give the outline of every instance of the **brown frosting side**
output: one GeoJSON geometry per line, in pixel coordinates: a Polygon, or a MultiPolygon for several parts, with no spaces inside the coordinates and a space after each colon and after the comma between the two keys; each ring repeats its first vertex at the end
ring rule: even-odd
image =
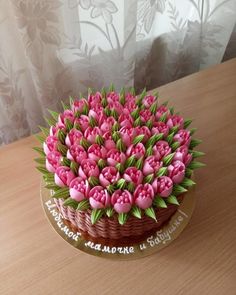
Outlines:
{"type": "MultiPolygon", "coordinates": [[[[91,225],[91,210],[81,211],[77,211],[70,207],[63,206],[64,199],[54,199],[55,202],[59,211],[62,215],[66,224],[74,231],[80,232],[85,239],[92,241],[95,243],[111,246],[126,246],[141,242],[154,233],[163,227],[163,225],[169,221],[171,217],[177,210],[178,206],[169,204],[167,208],[158,208],[155,210],[157,218],[157,222],[144,214],[141,219],[131,216],[129,218],[124,225],[120,225],[117,218],[117,215],[111,218],[105,216],[98,220],[95,225],[91,225]]],[[[181,202],[184,196],[182,195],[178,197],[178,201],[181,202]]]]}

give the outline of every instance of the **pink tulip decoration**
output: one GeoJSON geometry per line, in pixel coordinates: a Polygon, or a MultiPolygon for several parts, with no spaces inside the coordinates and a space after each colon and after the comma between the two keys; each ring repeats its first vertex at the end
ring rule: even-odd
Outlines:
{"type": "Polygon", "coordinates": [[[142,184],[138,185],[133,195],[134,197],[134,201],[137,206],[142,209],[146,209],[150,207],[152,204],[154,197],[154,192],[153,188],[150,184],[146,183],[147,184],[142,184]]]}
{"type": "Polygon", "coordinates": [[[169,110],[166,106],[162,105],[160,107],[159,106],[155,115],[156,119],[159,119],[164,113],[168,113],[166,114],[169,115],[169,110]]]}
{"type": "Polygon", "coordinates": [[[184,120],[181,116],[177,115],[171,115],[168,119],[167,123],[166,123],[169,127],[170,128],[175,127],[173,126],[178,126],[180,130],[181,129],[182,129],[184,124],[184,120]]]}
{"type": "Polygon", "coordinates": [[[123,106],[118,102],[120,101],[111,101],[113,102],[109,102],[108,105],[108,106],[111,110],[114,109],[119,115],[122,114],[123,108],[123,106]]]}
{"type": "Polygon", "coordinates": [[[125,162],[126,158],[125,154],[122,152],[120,152],[116,149],[110,149],[112,150],[108,151],[107,156],[107,163],[111,166],[115,166],[119,163],[123,164],[125,162]]]}
{"type": "Polygon", "coordinates": [[[89,186],[88,181],[80,177],[75,177],[70,183],[69,188],[70,197],[75,200],[79,202],[83,200],[84,199],[88,198],[89,190],[89,186]]]}
{"type": "Polygon", "coordinates": [[[99,180],[101,185],[105,187],[115,183],[120,179],[120,175],[118,171],[115,167],[111,166],[103,168],[101,172],[100,171],[99,180]]]}
{"type": "Polygon", "coordinates": [[[83,137],[83,136],[82,132],[78,130],[73,128],[69,132],[66,136],[65,141],[66,145],[69,147],[75,144],[78,144],[83,137]]]}
{"type": "Polygon", "coordinates": [[[113,91],[108,93],[107,94],[107,99],[108,103],[115,102],[119,102],[119,98],[120,98],[119,94],[113,91]]]}
{"type": "Polygon", "coordinates": [[[94,161],[90,159],[84,159],[81,161],[81,165],[79,167],[78,173],[80,177],[84,178],[82,179],[87,179],[91,176],[98,177],[99,175],[99,169],[95,161],[94,161]]]}
{"type": "Polygon", "coordinates": [[[131,115],[126,113],[124,113],[120,115],[118,119],[118,123],[119,123],[121,127],[127,127],[131,128],[133,127],[133,123],[134,121],[131,115]]]}
{"type": "Polygon", "coordinates": [[[135,100],[131,100],[130,102],[129,100],[125,103],[124,108],[124,112],[131,113],[137,109],[137,106],[135,100]]]}
{"type": "Polygon", "coordinates": [[[106,189],[105,189],[101,186],[96,186],[90,190],[89,195],[89,200],[90,204],[93,209],[102,209],[108,207],[110,204],[110,196],[106,189]]]}
{"type": "Polygon", "coordinates": [[[135,167],[130,167],[126,169],[124,173],[123,177],[127,182],[131,182],[135,184],[136,185],[138,185],[142,183],[143,179],[143,173],[135,167]]]}
{"type": "Polygon", "coordinates": [[[85,106],[89,104],[88,103],[86,99],[82,98],[82,99],[75,100],[72,105],[72,110],[75,114],[78,110],[78,112],[82,112],[83,111],[85,106]]]}
{"type": "Polygon", "coordinates": [[[145,176],[151,174],[156,173],[162,166],[162,162],[159,161],[157,157],[153,156],[150,156],[146,158],[144,162],[143,169],[143,173],[145,176]]]}
{"type": "Polygon", "coordinates": [[[48,155],[50,152],[55,151],[57,150],[57,146],[59,142],[58,138],[55,136],[49,136],[45,139],[47,140],[43,143],[43,149],[45,154],[48,155]]]}
{"type": "Polygon", "coordinates": [[[114,210],[118,213],[128,213],[130,210],[132,206],[133,202],[133,198],[129,191],[127,190],[121,191],[123,190],[117,190],[112,194],[111,201],[112,206],[113,204],[114,210]]]}
{"type": "Polygon", "coordinates": [[[143,123],[145,123],[150,120],[153,121],[154,119],[154,115],[152,115],[151,111],[148,109],[143,109],[145,110],[141,110],[139,114],[140,118],[143,123]]]}
{"type": "Polygon", "coordinates": [[[115,121],[114,117],[110,117],[112,116],[105,118],[101,117],[99,121],[100,128],[103,133],[110,132],[111,132],[112,128],[116,121],[115,121]]]}
{"type": "Polygon", "coordinates": [[[87,159],[87,153],[84,148],[80,145],[75,144],[71,146],[67,151],[67,158],[72,161],[74,161],[78,163],[80,163],[85,159],[87,159]]]}
{"type": "Polygon", "coordinates": [[[95,143],[96,137],[98,135],[102,136],[102,133],[99,127],[89,127],[85,130],[84,135],[84,137],[91,143],[95,143]]]}
{"type": "Polygon", "coordinates": [[[80,127],[83,133],[90,125],[89,124],[89,117],[85,115],[81,115],[80,117],[75,119],[74,124],[78,124],[80,127]]]}
{"type": "Polygon", "coordinates": [[[156,102],[156,97],[152,95],[146,95],[144,99],[143,98],[143,103],[146,108],[150,108],[153,103],[156,102]]]}
{"type": "Polygon", "coordinates": [[[168,176],[172,179],[173,183],[177,184],[182,182],[184,178],[185,174],[185,166],[182,162],[177,160],[178,161],[173,161],[168,167],[168,176]]]}
{"type": "Polygon", "coordinates": [[[151,133],[148,127],[146,126],[139,126],[135,127],[135,131],[137,137],[139,135],[144,135],[143,141],[144,143],[151,137],[151,133]]]}
{"type": "Polygon", "coordinates": [[[73,123],[75,119],[74,114],[72,110],[66,110],[61,114],[59,115],[58,120],[58,124],[59,128],[61,125],[62,127],[65,126],[65,120],[67,119],[73,123]]]}
{"type": "Polygon", "coordinates": [[[100,160],[100,159],[104,159],[106,157],[107,153],[107,152],[106,148],[97,144],[92,144],[88,149],[88,158],[96,162],[100,160]]]}
{"type": "Polygon", "coordinates": [[[57,151],[51,151],[53,152],[49,152],[46,157],[46,169],[50,172],[55,173],[57,167],[58,168],[60,166],[60,162],[62,158],[61,154],[57,151]]]}
{"type": "Polygon", "coordinates": [[[54,175],[54,180],[56,184],[57,185],[61,187],[69,186],[71,181],[75,178],[75,176],[73,172],[71,171],[69,167],[65,166],[61,166],[57,168],[54,175]]]}
{"type": "Polygon", "coordinates": [[[137,159],[144,156],[146,151],[146,150],[143,144],[141,143],[139,143],[135,145],[130,145],[127,150],[126,153],[128,157],[132,156],[134,155],[137,159]]]}
{"type": "Polygon", "coordinates": [[[132,141],[136,134],[136,132],[134,128],[130,127],[122,127],[119,131],[119,133],[124,144],[128,147],[129,147],[132,141]]]}
{"type": "Polygon", "coordinates": [[[164,133],[163,134],[165,138],[169,133],[169,127],[163,122],[155,122],[154,125],[151,130],[152,134],[152,135],[160,133],[164,133]]]}
{"type": "Polygon", "coordinates": [[[95,94],[91,94],[88,96],[88,100],[89,106],[90,108],[95,105],[99,105],[101,104],[102,96],[100,92],[96,92],[95,94]]]}
{"type": "Polygon", "coordinates": [[[107,132],[103,134],[103,139],[104,137],[105,141],[104,145],[107,150],[115,149],[116,147],[116,145],[113,139],[112,138],[111,132],[107,132]]]}
{"type": "Polygon", "coordinates": [[[188,130],[182,129],[181,130],[180,129],[176,135],[175,133],[174,139],[173,137],[174,141],[175,141],[179,142],[181,146],[182,145],[189,146],[191,139],[190,132],[188,130]]]}
{"type": "Polygon", "coordinates": [[[162,160],[163,158],[171,153],[171,149],[169,145],[166,141],[161,140],[159,141],[154,145],[153,150],[153,154],[155,155],[158,160],[162,160]]]}
{"type": "Polygon", "coordinates": [[[156,178],[152,184],[154,191],[154,192],[162,197],[168,197],[171,193],[173,189],[173,182],[170,177],[165,176],[161,176],[161,177],[156,178]]]}
{"type": "Polygon", "coordinates": [[[184,163],[186,167],[187,166],[189,165],[189,164],[192,160],[192,156],[189,152],[188,154],[188,147],[184,145],[183,145],[178,148],[177,149],[174,156],[173,160],[178,160],[184,163]]]}

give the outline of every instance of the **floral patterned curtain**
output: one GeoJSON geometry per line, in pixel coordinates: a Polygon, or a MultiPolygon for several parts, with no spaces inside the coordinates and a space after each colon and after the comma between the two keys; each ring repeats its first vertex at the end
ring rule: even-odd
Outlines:
{"type": "Polygon", "coordinates": [[[122,86],[135,86],[138,91],[144,87],[151,89],[222,61],[223,58],[236,56],[235,36],[236,0],[116,0],[10,0],[6,1],[0,0],[0,35],[1,39],[0,52],[0,144],[5,144],[37,131],[37,126],[44,124],[43,116],[47,115],[47,108],[56,110],[60,110],[60,100],[67,100],[70,95],[76,97],[81,93],[86,92],[87,87],[98,89],[113,82],[118,89],[122,86]]]}

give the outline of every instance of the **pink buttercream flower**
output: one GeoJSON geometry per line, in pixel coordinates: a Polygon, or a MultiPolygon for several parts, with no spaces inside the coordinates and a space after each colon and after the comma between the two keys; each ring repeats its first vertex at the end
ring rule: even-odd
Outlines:
{"type": "Polygon", "coordinates": [[[130,167],[126,169],[124,173],[123,177],[127,182],[131,182],[135,184],[136,185],[138,185],[142,183],[143,179],[143,173],[135,167],[130,167]]]}
{"type": "Polygon", "coordinates": [[[99,169],[95,161],[94,161],[90,159],[83,159],[81,162],[81,164],[78,171],[79,176],[85,179],[89,178],[91,176],[98,177],[99,175],[99,169]]]}
{"type": "Polygon", "coordinates": [[[168,197],[171,193],[173,189],[173,182],[170,177],[165,176],[161,176],[161,177],[156,178],[152,184],[154,191],[154,192],[162,197],[168,197]]]}
{"type": "Polygon", "coordinates": [[[127,101],[126,102],[124,106],[124,111],[129,112],[127,113],[131,113],[138,108],[137,107],[135,100],[131,100],[130,102],[129,100],[127,101]]]}
{"type": "Polygon", "coordinates": [[[87,159],[87,153],[84,148],[80,145],[75,144],[71,146],[67,151],[67,158],[72,161],[77,161],[75,162],[80,163],[83,161],[81,160],[87,159]]]}
{"type": "Polygon", "coordinates": [[[65,120],[67,119],[73,123],[75,119],[74,114],[72,110],[66,110],[61,114],[59,115],[58,120],[58,126],[60,126],[64,127],[65,125],[65,120]]]}
{"type": "Polygon", "coordinates": [[[116,149],[111,149],[107,154],[107,163],[111,166],[115,166],[119,163],[123,164],[125,162],[126,158],[125,154],[122,152],[120,152],[116,149]]]}
{"type": "Polygon", "coordinates": [[[82,131],[81,133],[79,130],[73,128],[73,129],[70,130],[65,139],[65,142],[68,147],[69,147],[75,144],[78,144],[83,137],[82,131]]]}
{"type": "Polygon", "coordinates": [[[55,173],[57,167],[58,168],[60,166],[60,162],[62,158],[61,154],[57,151],[51,151],[53,152],[49,152],[46,157],[46,169],[50,172],[55,173]]]}
{"type": "Polygon", "coordinates": [[[103,133],[110,132],[112,130],[112,126],[115,124],[116,120],[115,121],[114,117],[111,116],[106,118],[101,117],[99,121],[100,128],[103,133]]]}
{"type": "Polygon", "coordinates": [[[101,184],[101,185],[105,187],[118,181],[120,177],[120,175],[118,171],[115,167],[111,166],[103,168],[99,176],[99,180],[101,184]]]}
{"type": "Polygon", "coordinates": [[[132,206],[133,202],[133,198],[129,191],[127,190],[121,191],[123,190],[116,190],[113,194],[111,198],[111,204],[113,205],[114,209],[117,213],[128,213],[130,210],[132,206]]]}
{"type": "Polygon", "coordinates": [[[60,130],[65,131],[65,126],[58,126],[58,124],[55,125],[57,126],[51,126],[49,131],[49,135],[52,136],[56,136],[59,129],[60,130]]]}
{"type": "Polygon", "coordinates": [[[111,132],[107,132],[103,134],[103,139],[104,137],[105,141],[104,145],[107,150],[115,149],[116,147],[116,145],[113,139],[112,138],[111,132]]]}
{"type": "Polygon", "coordinates": [[[153,154],[158,158],[156,159],[160,160],[164,157],[170,154],[171,153],[171,149],[169,145],[166,141],[162,140],[159,141],[154,145],[153,150],[153,154]]]}
{"type": "Polygon", "coordinates": [[[178,141],[180,144],[181,145],[189,146],[191,139],[190,132],[188,130],[182,129],[181,130],[180,129],[176,135],[175,133],[174,140],[174,141],[178,141]]]}
{"type": "Polygon", "coordinates": [[[84,137],[91,143],[95,143],[96,137],[97,135],[101,135],[102,137],[102,133],[100,129],[98,128],[100,127],[89,127],[85,130],[84,135],[84,137]]]}
{"type": "Polygon", "coordinates": [[[47,140],[43,143],[43,148],[44,152],[46,155],[50,152],[57,150],[57,148],[59,141],[57,137],[55,136],[49,136],[45,139],[47,140]]]}
{"type": "Polygon", "coordinates": [[[135,204],[142,209],[146,209],[150,207],[154,198],[154,192],[153,188],[150,184],[146,183],[147,184],[142,184],[138,185],[133,195],[135,204]]]}
{"type": "Polygon", "coordinates": [[[79,202],[86,198],[88,198],[88,194],[90,189],[89,186],[88,181],[80,177],[76,177],[71,181],[69,186],[70,188],[70,190],[69,190],[71,198],[79,202]]]}
{"type": "Polygon", "coordinates": [[[142,103],[143,101],[143,103],[146,108],[150,108],[153,103],[156,102],[156,97],[152,95],[146,95],[143,100],[142,103]]]}
{"type": "Polygon", "coordinates": [[[119,123],[121,127],[129,127],[129,128],[133,126],[133,123],[134,121],[131,115],[126,113],[122,113],[119,117],[118,119],[118,123],[119,123]]]}
{"type": "Polygon", "coordinates": [[[123,107],[119,101],[112,101],[108,103],[108,107],[111,109],[113,109],[120,115],[122,113],[123,109],[123,107]]]}
{"type": "Polygon", "coordinates": [[[185,166],[181,161],[175,160],[177,161],[173,161],[168,167],[168,176],[171,178],[173,182],[177,184],[183,181],[185,174],[185,166]]]}
{"type": "Polygon", "coordinates": [[[56,184],[57,185],[61,187],[69,186],[71,181],[75,178],[75,176],[73,172],[71,171],[69,167],[65,166],[61,166],[57,168],[56,169],[54,176],[54,180],[56,184]]]}
{"type": "Polygon", "coordinates": [[[190,163],[192,159],[192,155],[189,153],[188,152],[188,147],[184,145],[177,148],[177,149],[174,156],[173,160],[178,160],[184,163],[186,167],[188,164],[189,166],[189,162],[190,163]]]}
{"type": "Polygon", "coordinates": [[[144,136],[143,142],[145,142],[150,138],[151,134],[151,133],[148,127],[146,126],[138,126],[136,127],[135,128],[136,136],[141,135],[143,134],[144,136]]]}
{"type": "Polygon", "coordinates": [[[139,114],[141,121],[145,123],[150,120],[153,121],[154,119],[154,117],[149,109],[143,109],[145,110],[141,110],[139,114]]]}
{"type": "Polygon", "coordinates": [[[100,92],[96,92],[95,94],[90,94],[88,97],[88,101],[90,108],[95,105],[97,104],[101,104],[102,96],[100,92]]]}
{"type": "Polygon", "coordinates": [[[136,134],[135,129],[131,127],[122,127],[119,131],[119,133],[123,142],[127,147],[130,146],[131,143],[136,134]]]}
{"type": "Polygon", "coordinates": [[[156,119],[158,119],[165,113],[169,114],[169,110],[166,106],[162,105],[160,107],[159,106],[155,115],[156,119]]]}
{"type": "Polygon", "coordinates": [[[180,130],[181,129],[183,128],[184,120],[181,116],[177,115],[171,115],[168,119],[166,124],[170,127],[168,128],[171,128],[175,126],[178,126],[180,130]]]}
{"type": "Polygon", "coordinates": [[[79,125],[80,127],[83,132],[90,126],[89,123],[89,117],[85,115],[82,115],[78,118],[76,118],[74,123],[79,125]]]}
{"type": "Polygon", "coordinates": [[[151,133],[152,131],[153,136],[154,134],[163,133],[165,137],[168,135],[169,131],[169,127],[163,122],[162,122],[158,121],[160,122],[155,122],[153,127],[152,128],[151,133]]]}
{"type": "Polygon", "coordinates": [[[92,144],[88,149],[88,158],[95,161],[96,162],[100,160],[100,159],[104,159],[106,156],[107,152],[106,148],[97,144],[92,144]]]}
{"type": "Polygon", "coordinates": [[[136,102],[136,98],[138,98],[129,92],[128,91],[125,95],[125,99],[127,103],[129,101],[136,102]]]}
{"type": "Polygon", "coordinates": [[[119,94],[113,91],[108,93],[107,94],[107,99],[108,103],[113,102],[119,102],[119,94]]]}
{"type": "Polygon", "coordinates": [[[135,145],[130,145],[127,150],[126,153],[128,157],[134,155],[137,159],[145,155],[146,150],[145,149],[144,145],[141,143],[139,143],[135,145]]]}
{"type": "Polygon", "coordinates": [[[77,111],[82,112],[85,106],[89,104],[88,103],[86,99],[82,98],[82,99],[75,100],[72,105],[72,110],[75,114],[77,111]]]}
{"type": "Polygon", "coordinates": [[[143,169],[143,173],[146,177],[146,175],[154,173],[158,171],[162,166],[162,162],[159,161],[157,157],[153,156],[150,156],[146,158],[144,162],[143,169]]]}
{"type": "Polygon", "coordinates": [[[90,190],[89,195],[89,200],[90,204],[93,209],[100,209],[108,207],[110,204],[110,197],[106,189],[105,189],[101,186],[96,186],[90,190]]]}

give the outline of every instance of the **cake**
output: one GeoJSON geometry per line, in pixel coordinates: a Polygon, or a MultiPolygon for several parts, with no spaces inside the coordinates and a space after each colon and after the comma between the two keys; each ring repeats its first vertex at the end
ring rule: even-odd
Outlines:
{"type": "Polygon", "coordinates": [[[36,136],[43,146],[34,148],[41,156],[35,160],[40,165],[36,168],[42,172],[46,188],[50,190],[51,195],[66,224],[74,231],[78,231],[87,240],[106,245],[128,245],[140,242],[161,228],[167,223],[178,208],[183,199],[188,197],[187,190],[196,183],[192,180],[193,170],[205,165],[195,160],[204,154],[193,149],[202,141],[192,138],[196,128],[188,129],[192,121],[183,119],[180,115],[175,113],[173,107],[169,108],[166,103],[161,104],[157,94],[148,94],[145,89],[138,97],[133,89],[127,91],[123,89],[118,94],[112,85],[108,90],[104,89],[100,92],[93,92],[89,90],[87,97],[73,100],[71,97],[68,105],[63,104],[64,111],[60,114],[49,110],[51,116],[47,121],[49,128],[41,127],[42,134],[36,136]]]}

